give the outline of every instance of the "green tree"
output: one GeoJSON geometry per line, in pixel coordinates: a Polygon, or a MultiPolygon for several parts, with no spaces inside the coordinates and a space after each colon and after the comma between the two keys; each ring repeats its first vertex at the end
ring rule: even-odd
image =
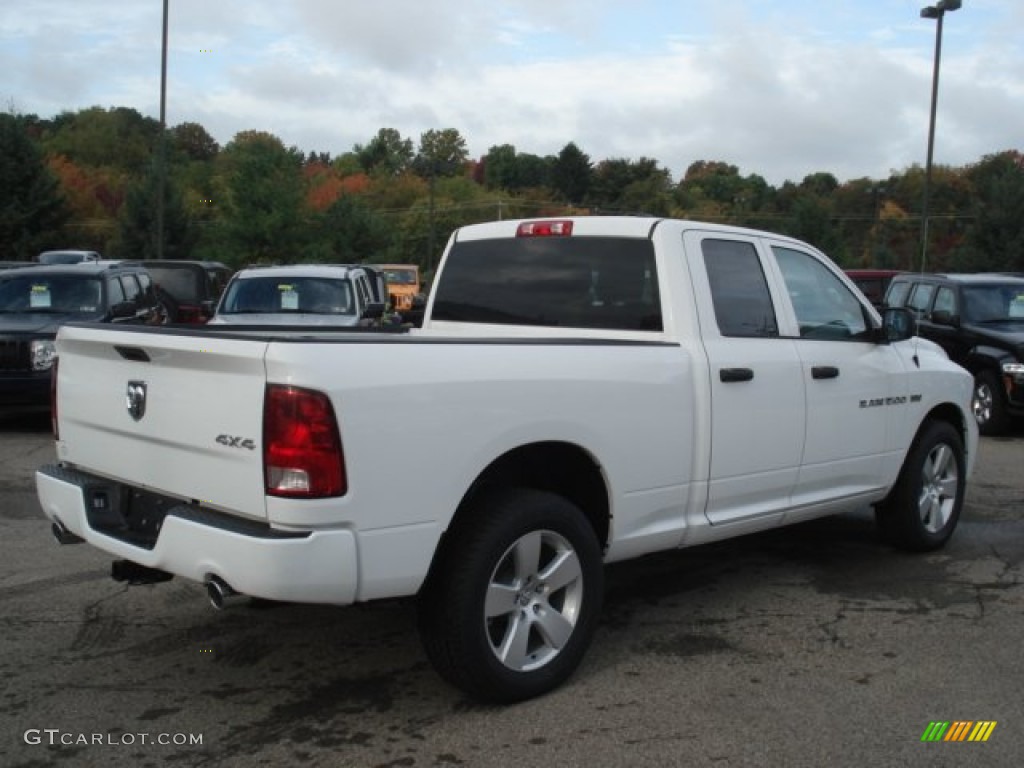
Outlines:
{"type": "Polygon", "coordinates": [[[193,161],[200,161],[207,162],[213,160],[217,155],[220,149],[218,144],[202,125],[192,122],[185,122],[171,128],[168,132],[169,142],[174,150],[184,155],[193,161]]]}
{"type": "Polygon", "coordinates": [[[603,160],[594,168],[586,202],[595,207],[630,212],[667,212],[671,179],[668,171],[658,167],[657,161],[649,158],[642,158],[636,161],[619,158],[603,160]]]}
{"type": "Polygon", "coordinates": [[[744,177],[740,173],[738,167],[721,161],[697,161],[690,165],[674,191],[675,201],[679,208],[677,215],[702,219],[721,220],[745,226],[759,226],[771,228],[775,225],[775,206],[776,190],[768,184],[763,177],[753,174],[744,177]]]}
{"type": "Polygon", "coordinates": [[[357,154],[353,151],[335,157],[331,162],[331,166],[342,176],[349,176],[365,172],[357,154]]]}
{"type": "Polygon", "coordinates": [[[353,149],[353,154],[357,157],[362,170],[372,175],[395,176],[401,175],[411,167],[414,155],[413,144],[410,139],[403,138],[397,129],[383,127],[366,146],[356,144],[353,149]]]}
{"type": "Polygon", "coordinates": [[[987,156],[968,170],[967,174],[973,185],[973,223],[970,229],[969,239],[974,249],[972,261],[973,268],[988,270],[1024,272],[1024,155],[1017,151],[1007,151],[987,156]]]}
{"type": "Polygon", "coordinates": [[[198,235],[179,189],[171,180],[168,174],[159,172],[158,159],[154,158],[143,178],[129,187],[119,218],[119,232],[111,248],[113,257],[131,259],[160,259],[158,213],[161,179],[163,183],[163,240],[162,259],[192,259],[198,235]]]}
{"type": "Polygon", "coordinates": [[[746,186],[737,166],[718,161],[698,161],[691,164],[687,169],[677,188],[677,198],[680,205],[686,209],[702,208],[704,202],[709,201],[727,206],[731,205],[743,192],[746,186]]]}
{"type": "Polygon", "coordinates": [[[552,167],[551,176],[551,182],[553,189],[572,205],[580,204],[586,197],[589,191],[593,172],[593,167],[589,157],[575,143],[569,142],[560,152],[552,167]]]}
{"type": "Polygon", "coordinates": [[[787,181],[778,192],[779,206],[782,217],[777,228],[782,233],[804,240],[825,252],[839,263],[843,262],[840,246],[841,242],[833,220],[831,199],[818,193],[827,185],[820,178],[808,176],[807,182],[797,185],[787,181]]]}
{"type": "Polygon", "coordinates": [[[225,242],[229,250],[228,258],[237,263],[256,261],[290,263],[300,260],[303,247],[304,222],[303,217],[304,184],[302,174],[303,154],[295,148],[286,149],[278,138],[266,132],[248,131],[237,134],[221,153],[226,181],[227,196],[223,223],[225,242]]]}
{"type": "Polygon", "coordinates": [[[382,217],[353,195],[343,195],[314,219],[314,237],[307,253],[310,259],[317,262],[358,263],[366,261],[384,261],[392,244],[392,229],[382,217]]]}
{"type": "Polygon", "coordinates": [[[143,116],[134,109],[119,107],[108,110],[98,107],[91,107],[57,120],[59,126],[44,142],[44,148],[49,152],[64,155],[79,164],[96,167],[105,166],[133,173],[143,173],[150,159],[160,132],[160,126],[157,120],[143,116]]]}
{"type": "Polygon", "coordinates": [[[61,245],[62,228],[67,220],[67,209],[56,179],[49,171],[37,146],[27,135],[22,121],[16,116],[9,114],[0,114],[0,250],[11,258],[27,260],[48,246],[61,245]]]}
{"type": "Polygon", "coordinates": [[[426,131],[421,135],[419,149],[414,162],[414,167],[417,173],[425,178],[445,176],[453,176],[461,174],[468,160],[468,153],[465,140],[455,128],[441,130],[431,129],[426,131]]]}
{"type": "Polygon", "coordinates": [[[515,146],[508,144],[491,147],[483,158],[484,172],[484,183],[487,188],[494,189],[512,190],[517,188],[519,181],[517,155],[515,146]]]}
{"type": "Polygon", "coordinates": [[[517,153],[517,189],[525,189],[551,187],[552,183],[552,169],[556,160],[553,156],[543,157],[528,153],[517,153]]]}

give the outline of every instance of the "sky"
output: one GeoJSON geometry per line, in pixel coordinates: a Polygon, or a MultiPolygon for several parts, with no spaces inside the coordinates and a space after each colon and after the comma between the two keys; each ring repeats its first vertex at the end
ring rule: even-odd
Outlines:
{"type": "MultiPolygon", "coordinates": [[[[240,130],[266,130],[305,152],[344,153],[370,141],[381,128],[393,128],[416,145],[424,130],[456,128],[466,141],[470,157],[481,158],[492,146],[510,144],[520,153],[555,155],[571,141],[593,160],[654,158],[678,181],[695,160],[723,161],[776,185],[826,171],[843,181],[864,177],[880,179],[926,161],[937,22],[919,17],[924,0],[429,0],[169,0],[166,123],[199,122],[223,147],[240,130]]],[[[0,109],[45,117],[89,107],[129,107],[159,119],[162,0],[1,0],[0,5],[0,109]]],[[[1024,150],[1024,3],[1020,0],[964,0],[962,9],[944,15],[934,163],[959,167],[1007,149],[1024,150]]]]}

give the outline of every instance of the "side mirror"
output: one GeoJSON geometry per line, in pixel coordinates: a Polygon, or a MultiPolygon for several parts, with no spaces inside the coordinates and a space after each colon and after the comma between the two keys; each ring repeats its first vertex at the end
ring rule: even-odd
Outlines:
{"type": "Polygon", "coordinates": [[[959,328],[961,324],[959,315],[953,313],[947,310],[937,310],[931,313],[931,320],[934,324],[949,326],[955,328],[959,328]]]}
{"type": "Polygon", "coordinates": [[[201,315],[205,318],[209,318],[214,315],[216,307],[216,301],[212,300],[204,300],[200,302],[200,309],[201,315]]]}
{"type": "Polygon", "coordinates": [[[385,304],[381,302],[369,302],[366,306],[361,316],[362,319],[373,320],[378,320],[383,317],[385,309],[385,304]]]}
{"type": "Polygon", "coordinates": [[[885,341],[894,342],[906,340],[916,335],[917,331],[917,319],[915,313],[904,307],[887,307],[882,312],[883,329],[885,341]]]}

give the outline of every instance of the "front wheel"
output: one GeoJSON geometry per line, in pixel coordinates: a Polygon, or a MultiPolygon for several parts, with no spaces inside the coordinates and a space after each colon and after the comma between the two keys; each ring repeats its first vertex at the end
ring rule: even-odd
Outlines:
{"type": "Polygon", "coordinates": [[[966,472],[964,448],[959,432],[947,422],[930,421],[923,426],[909,452],[896,484],[889,496],[875,511],[883,535],[894,545],[910,551],[929,551],[943,546],[953,534],[961,512],[965,490],[966,472]]]}
{"type": "Polygon", "coordinates": [[[442,677],[480,700],[505,703],[523,700],[545,693],[561,684],[577,668],[594,634],[603,597],[603,566],[600,548],[593,528],[579,509],[559,495],[521,488],[486,495],[470,509],[446,542],[442,557],[419,599],[419,628],[428,656],[442,677]]]}
{"type": "Polygon", "coordinates": [[[979,427],[979,432],[984,435],[999,435],[1005,433],[1009,426],[1009,417],[1003,389],[999,376],[992,371],[987,370],[979,372],[975,378],[972,408],[979,427]]]}

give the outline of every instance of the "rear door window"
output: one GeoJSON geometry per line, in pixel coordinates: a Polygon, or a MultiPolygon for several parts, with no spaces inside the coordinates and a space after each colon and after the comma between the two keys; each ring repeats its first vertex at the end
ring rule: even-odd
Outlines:
{"type": "Polygon", "coordinates": [[[749,242],[709,238],[702,241],[701,248],[710,286],[716,321],[721,335],[729,337],[775,337],[779,335],[775,312],[767,282],[755,246],[749,242]]]}
{"type": "Polygon", "coordinates": [[[649,239],[569,236],[503,239],[457,242],[449,252],[434,302],[433,319],[439,321],[641,331],[662,331],[663,325],[653,243],[649,239]]]}

